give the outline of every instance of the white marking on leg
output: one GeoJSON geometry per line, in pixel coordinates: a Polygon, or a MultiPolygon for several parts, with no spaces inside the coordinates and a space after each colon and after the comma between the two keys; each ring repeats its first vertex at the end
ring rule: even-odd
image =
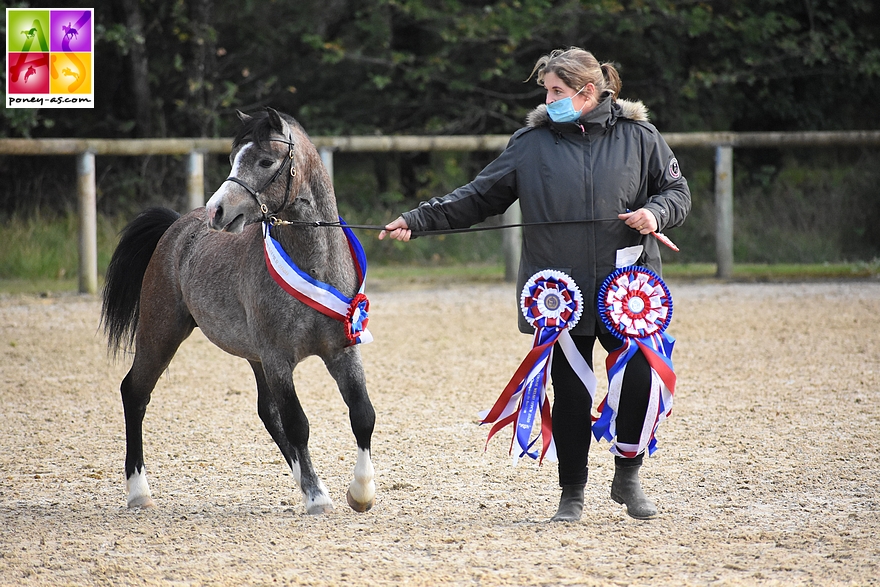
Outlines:
{"type": "Polygon", "coordinates": [[[307,512],[312,515],[318,515],[332,512],[334,509],[333,503],[325,486],[322,481],[318,478],[318,488],[319,492],[311,498],[304,494],[304,501],[307,512]]]}
{"type": "Polygon", "coordinates": [[[319,491],[315,496],[310,498],[302,486],[301,480],[302,476],[299,461],[294,461],[291,465],[291,470],[294,478],[303,495],[304,504],[308,513],[314,515],[331,512],[334,508],[333,503],[325,486],[322,481],[318,478],[318,487],[319,491]]]}
{"type": "Polygon", "coordinates": [[[144,508],[156,507],[152,499],[145,469],[135,470],[133,475],[126,480],[127,496],[127,508],[133,508],[139,507],[144,508]]]}
{"type": "Polygon", "coordinates": [[[300,466],[298,461],[294,460],[290,466],[294,479],[297,485],[297,487],[301,489],[301,473],[300,466]]]}
{"type": "Polygon", "coordinates": [[[372,505],[376,491],[374,479],[375,473],[371,459],[369,449],[365,449],[359,448],[357,460],[354,470],[354,478],[349,487],[349,493],[354,500],[360,504],[368,504],[372,505]]]}

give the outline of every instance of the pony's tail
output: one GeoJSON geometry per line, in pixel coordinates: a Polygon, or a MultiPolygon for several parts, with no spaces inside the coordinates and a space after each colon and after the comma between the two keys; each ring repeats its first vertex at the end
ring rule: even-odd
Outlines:
{"type": "Polygon", "coordinates": [[[133,346],[139,315],[141,289],[146,269],[160,239],[167,230],[179,217],[178,212],[165,208],[151,208],[142,212],[121,231],[119,243],[108,266],[103,293],[103,300],[101,316],[101,324],[108,339],[109,353],[115,357],[120,350],[130,350],[133,346]]]}

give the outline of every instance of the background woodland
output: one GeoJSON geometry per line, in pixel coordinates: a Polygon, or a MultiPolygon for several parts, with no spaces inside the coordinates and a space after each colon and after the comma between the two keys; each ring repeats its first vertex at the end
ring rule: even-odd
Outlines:
{"type": "MultiPolygon", "coordinates": [[[[187,1],[95,0],[95,109],[5,109],[0,112],[0,137],[231,137],[238,123],[234,110],[249,112],[268,106],[294,115],[312,136],[382,134],[512,134],[544,94],[528,76],[537,58],[551,49],[578,45],[617,65],[623,80],[622,98],[643,100],[660,132],[733,131],[869,130],[880,128],[880,8],[872,0],[728,0],[724,1],[660,0],[191,0],[187,1]]],[[[740,149],[735,154],[737,259],[762,262],[870,260],[880,256],[880,212],[880,154],[876,148],[740,149]]],[[[386,220],[427,198],[443,194],[470,180],[496,153],[337,154],[336,187],[345,213],[360,222],[386,220]]],[[[110,217],[128,217],[148,204],[183,205],[185,164],[175,157],[127,158],[101,157],[98,161],[100,212],[110,217]]],[[[74,160],[70,157],[4,157],[0,157],[0,219],[63,215],[75,210],[74,160]]],[[[712,156],[705,148],[677,152],[694,193],[694,213],[678,235],[690,251],[677,258],[687,262],[713,259],[712,156]]],[[[221,157],[207,164],[207,196],[227,174],[229,164],[221,157]]],[[[57,1],[54,7],[79,4],[57,1]]]]}

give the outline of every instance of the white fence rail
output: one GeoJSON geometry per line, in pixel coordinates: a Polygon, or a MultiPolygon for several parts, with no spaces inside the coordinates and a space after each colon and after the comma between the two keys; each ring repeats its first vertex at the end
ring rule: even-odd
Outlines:
{"type": "MultiPolygon", "coordinates": [[[[79,291],[83,293],[97,293],[97,274],[96,199],[95,157],[105,155],[139,156],[158,155],[186,155],[188,168],[188,206],[194,208],[204,205],[204,154],[228,154],[231,143],[231,139],[187,138],[163,139],[0,139],[0,156],[67,155],[77,156],[79,232],[79,291]]],[[[715,152],[716,258],[718,277],[725,278],[731,277],[733,265],[733,148],[766,147],[880,146],[880,131],[864,131],[716,133],[665,133],[664,137],[671,147],[694,147],[713,148],[715,152]]],[[[502,151],[510,138],[506,135],[486,135],[482,136],[379,136],[311,137],[333,177],[333,152],[502,151]]],[[[508,229],[504,241],[507,276],[515,274],[520,237],[517,229],[508,229]]],[[[515,205],[508,213],[505,223],[518,223],[519,210],[515,205]]]]}

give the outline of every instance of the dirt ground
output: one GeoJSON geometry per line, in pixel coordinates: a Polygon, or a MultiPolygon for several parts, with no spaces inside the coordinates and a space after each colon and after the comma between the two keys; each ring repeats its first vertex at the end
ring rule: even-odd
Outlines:
{"type": "Polygon", "coordinates": [[[673,416],[658,432],[659,449],[642,470],[643,486],[661,510],[655,521],[634,521],[608,497],[614,462],[606,443],[593,443],[584,520],[570,524],[547,523],[559,500],[555,464],[509,463],[509,430],[500,433],[483,452],[488,427],[477,427],[477,411],[489,408],[529,348],[530,338],[515,331],[515,291],[507,284],[460,284],[394,291],[389,284],[368,285],[372,306],[370,326],[376,340],[361,350],[378,419],[373,446],[378,490],[376,507],[363,515],[349,510],[344,499],[357,455],[344,404],[320,361],[310,358],[293,374],[311,426],[312,457],[338,507],[332,515],[309,517],[283,459],[256,415],[255,388],[247,362],[222,353],[197,331],[184,345],[156,389],[145,423],[146,459],[157,510],[131,511],[125,509],[123,417],[117,389],[129,362],[110,363],[98,325],[100,300],[88,295],[0,297],[0,585],[877,585],[880,570],[880,282],[788,284],[669,283],[676,307],[669,332],[678,339],[674,356],[678,377],[673,416]]]}

